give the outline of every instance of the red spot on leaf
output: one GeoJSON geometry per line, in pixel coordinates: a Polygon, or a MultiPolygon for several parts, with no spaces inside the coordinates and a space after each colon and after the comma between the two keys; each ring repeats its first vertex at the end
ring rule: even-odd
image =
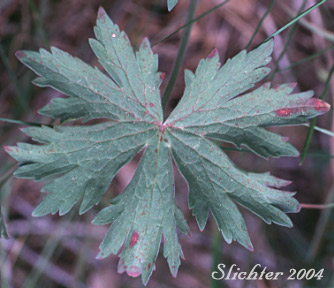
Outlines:
{"type": "Polygon", "coordinates": [[[130,266],[127,270],[127,274],[131,277],[138,277],[141,273],[142,272],[140,267],[136,266],[130,266]]]}
{"type": "Polygon", "coordinates": [[[151,108],[155,106],[154,105],[151,101],[151,103],[149,103],[149,105],[151,108]]]}
{"type": "Polygon", "coordinates": [[[147,268],[148,269],[152,268],[151,267],[151,263],[148,263],[147,268]]]}
{"type": "Polygon", "coordinates": [[[317,98],[310,98],[308,99],[299,101],[294,103],[295,107],[287,108],[283,108],[276,111],[275,112],[276,115],[280,117],[287,117],[293,114],[302,113],[303,113],[314,110],[318,112],[318,115],[324,114],[324,113],[328,112],[330,108],[329,104],[317,98]]]}
{"type": "Polygon", "coordinates": [[[289,116],[293,113],[293,109],[289,108],[283,108],[285,109],[280,109],[275,112],[277,116],[281,117],[285,117],[289,116]]]}
{"type": "Polygon", "coordinates": [[[160,74],[160,79],[163,81],[165,77],[165,73],[164,72],[160,74]]]}
{"type": "Polygon", "coordinates": [[[307,104],[314,107],[316,110],[322,113],[325,113],[329,111],[330,107],[331,106],[327,103],[317,98],[311,98],[306,101],[308,102],[307,104]]]}
{"type": "Polygon", "coordinates": [[[129,245],[129,248],[132,248],[137,243],[139,238],[139,235],[135,230],[132,234],[129,245]]]}
{"type": "Polygon", "coordinates": [[[216,48],[214,49],[213,49],[209,55],[208,54],[207,59],[211,59],[215,57],[218,53],[218,49],[216,48]]]}
{"type": "Polygon", "coordinates": [[[17,51],[15,54],[15,56],[19,59],[20,59],[27,56],[23,51],[17,51]]]}

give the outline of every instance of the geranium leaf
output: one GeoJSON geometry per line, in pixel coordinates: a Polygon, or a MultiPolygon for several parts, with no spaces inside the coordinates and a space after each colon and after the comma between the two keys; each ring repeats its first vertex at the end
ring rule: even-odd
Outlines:
{"type": "Polygon", "coordinates": [[[157,256],[162,235],[164,236],[164,255],[168,261],[170,269],[173,275],[176,276],[180,261],[183,256],[176,232],[176,225],[187,234],[189,229],[178,207],[176,206],[174,196],[174,182],[171,157],[169,148],[162,138],[157,134],[148,145],[133,177],[130,183],[123,192],[112,201],[110,206],[101,211],[94,220],[94,224],[104,224],[113,222],[105,238],[100,247],[101,251],[99,257],[104,258],[112,253],[115,254],[120,253],[120,260],[118,268],[119,272],[127,271],[128,275],[135,276],[142,274],[143,282],[147,282],[154,268],[154,263],[157,256]]]}
{"type": "MultiPolygon", "coordinates": [[[[21,51],[17,53],[19,60],[38,74],[35,84],[55,88],[69,97],[57,98],[40,110],[42,114],[65,121],[76,119],[88,120],[103,119],[102,123],[70,126],[62,125],[23,128],[23,132],[40,144],[19,143],[15,146],[5,147],[6,151],[21,163],[15,173],[17,177],[46,181],[43,191],[47,193],[40,205],[33,212],[34,217],[52,213],[66,214],[81,200],[80,213],[84,213],[98,203],[118,171],[139,153],[143,153],[134,176],[123,192],[112,200],[109,206],[100,211],[94,220],[94,224],[101,225],[112,223],[100,247],[99,259],[112,254],[120,254],[119,270],[135,277],[141,274],[143,283],[148,283],[163,238],[163,255],[167,258],[172,275],[176,276],[183,254],[178,240],[177,229],[186,234],[191,233],[182,213],[175,203],[172,158],[189,185],[189,204],[201,230],[205,227],[210,211],[228,244],[235,240],[248,249],[253,249],[244,220],[237,205],[243,206],[267,222],[292,227],[292,222],[286,213],[298,212],[300,207],[292,192],[285,192],[280,189],[290,183],[266,173],[249,173],[238,168],[234,164],[216,143],[220,141],[230,142],[238,147],[245,146],[261,157],[298,156],[298,151],[283,137],[265,129],[272,126],[301,124],[329,110],[329,104],[313,97],[313,91],[293,94],[294,85],[286,84],[271,88],[269,82],[252,91],[248,91],[268,74],[270,69],[265,66],[269,63],[274,43],[269,41],[250,52],[242,51],[221,67],[217,49],[201,61],[195,73],[187,71],[185,75],[186,85],[184,94],[176,108],[164,123],[159,88],[164,76],[158,72],[158,58],[152,51],[148,40],[144,39],[136,55],[127,37],[100,7],[95,33],[96,39],[90,39],[91,46],[108,75],[59,49],[51,48],[51,53],[43,49],[39,52],[21,51]]],[[[172,7],[177,1],[169,1],[172,7]]]]}
{"type": "Polygon", "coordinates": [[[144,146],[151,137],[157,133],[154,125],[144,122],[135,122],[121,122],[107,122],[100,124],[88,126],[64,127],[59,126],[54,128],[44,127],[40,128],[32,127],[21,129],[36,141],[47,144],[37,145],[19,143],[17,147],[8,147],[7,150],[12,156],[23,164],[14,173],[16,177],[40,180],[55,174],[64,174],[50,181],[42,190],[48,193],[43,201],[33,212],[33,216],[42,216],[50,213],[54,214],[59,211],[60,215],[67,213],[73,206],[83,198],[79,213],[83,213],[99,202],[102,195],[119,169],[131,160],[144,146]]]}
{"type": "Polygon", "coordinates": [[[262,157],[298,156],[297,150],[287,142],[285,137],[281,137],[264,129],[264,127],[305,123],[309,119],[329,111],[329,104],[313,97],[313,91],[291,94],[295,84],[286,84],[271,88],[269,82],[254,91],[240,97],[235,97],[251,88],[271,71],[268,67],[262,67],[269,62],[274,42],[273,39],[247,54],[246,51],[242,51],[232,59],[228,60],[224,66],[220,68],[218,52],[214,50],[206,59],[202,59],[195,73],[186,70],[186,84],[185,92],[178,105],[167,120],[165,125],[187,130],[192,133],[230,142],[237,146],[244,145],[262,157]]]}

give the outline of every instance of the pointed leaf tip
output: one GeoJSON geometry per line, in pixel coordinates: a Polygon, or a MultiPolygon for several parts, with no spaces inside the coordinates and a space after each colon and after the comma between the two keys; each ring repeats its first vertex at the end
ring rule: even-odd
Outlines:
{"type": "Polygon", "coordinates": [[[98,19],[106,20],[105,19],[106,12],[102,6],[100,6],[98,10],[98,19]]]}
{"type": "Polygon", "coordinates": [[[144,49],[148,49],[146,48],[150,47],[150,43],[148,39],[148,37],[144,37],[143,42],[142,40],[141,47],[143,47],[144,49]]]}
{"type": "Polygon", "coordinates": [[[207,59],[211,59],[217,56],[218,54],[218,49],[216,48],[215,47],[207,57],[207,59]]]}
{"type": "Polygon", "coordinates": [[[179,0],[167,0],[168,8],[169,13],[176,5],[178,1],[179,0]]]}
{"type": "Polygon", "coordinates": [[[8,153],[13,152],[13,150],[9,147],[11,146],[4,146],[4,150],[8,153]]]}
{"type": "Polygon", "coordinates": [[[247,246],[247,249],[252,252],[254,252],[254,248],[251,244],[251,246],[247,246]]]}
{"type": "Polygon", "coordinates": [[[316,98],[310,98],[309,100],[308,98],[307,105],[308,105],[315,108],[319,113],[323,114],[327,113],[330,109],[331,105],[326,102],[320,99],[316,98]]]}
{"type": "Polygon", "coordinates": [[[303,100],[296,102],[290,107],[283,108],[275,111],[276,116],[283,118],[284,117],[289,117],[294,115],[295,114],[302,114],[315,112],[315,116],[312,113],[310,118],[327,113],[329,110],[331,106],[329,104],[322,100],[317,98],[308,98],[310,99],[303,100]]]}
{"type": "Polygon", "coordinates": [[[176,278],[178,273],[178,267],[177,267],[173,265],[174,266],[172,266],[170,271],[173,278],[176,278]]]}
{"type": "Polygon", "coordinates": [[[27,56],[25,52],[20,50],[21,51],[17,51],[15,54],[15,55],[19,60],[27,56]]]}
{"type": "Polygon", "coordinates": [[[98,255],[97,254],[96,259],[101,260],[107,257],[106,256],[101,250],[98,255]]]}

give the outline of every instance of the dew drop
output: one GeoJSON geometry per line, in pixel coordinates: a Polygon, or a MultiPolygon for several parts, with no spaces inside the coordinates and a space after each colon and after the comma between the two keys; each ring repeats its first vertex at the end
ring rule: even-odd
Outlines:
{"type": "Polygon", "coordinates": [[[116,36],[115,32],[114,34],[113,32],[112,37],[115,38],[116,36]]]}

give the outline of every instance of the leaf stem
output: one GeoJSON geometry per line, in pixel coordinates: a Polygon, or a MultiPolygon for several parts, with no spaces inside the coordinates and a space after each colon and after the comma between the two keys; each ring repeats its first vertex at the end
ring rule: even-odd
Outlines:
{"type": "MultiPolygon", "coordinates": [[[[181,40],[177,56],[175,61],[166,87],[162,98],[162,105],[163,111],[165,111],[169,99],[177,78],[180,69],[183,62],[185,53],[187,46],[192,26],[190,23],[185,29],[182,37],[181,40]]],[[[189,6],[188,11],[187,22],[190,22],[192,20],[195,13],[197,4],[197,0],[191,0],[189,6]]]]}
{"type": "MultiPolygon", "coordinates": [[[[299,165],[303,165],[302,164],[309,149],[311,142],[317,119],[315,118],[313,118],[310,123],[310,126],[305,141],[303,150],[300,156],[300,160],[299,165]]],[[[333,65],[329,73],[325,83],[324,88],[321,94],[320,99],[323,99],[326,94],[329,87],[330,81],[332,76],[334,72],[334,65],[333,65]]]]}
{"type": "Polygon", "coordinates": [[[326,204],[312,204],[302,203],[300,204],[302,209],[317,209],[321,210],[325,209],[334,208],[334,203],[326,204]]]}

